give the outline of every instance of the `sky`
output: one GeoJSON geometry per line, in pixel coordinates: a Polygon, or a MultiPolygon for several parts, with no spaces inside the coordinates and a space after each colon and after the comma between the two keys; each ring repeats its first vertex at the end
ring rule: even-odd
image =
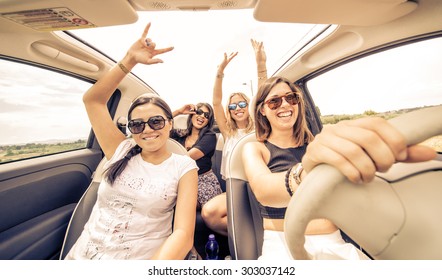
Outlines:
{"type": "Polygon", "coordinates": [[[245,9],[236,11],[229,11],[227,15],[225,11],[192,12],[174,11],[153,13],[149,12],[141,13],[138,21],[134,24],[117,27],[109,27],[79,30],[72,32],[91,43],[99,49],[118,61],[123,57],[126,51],[133,42],[141,36],[145,26],[148,22],[152,23],[148,36],[154,40],[158,47],[174,46],[174,51],[158,56],[164,60],[164,64],[150,65],[138,65],[132,70],[135,74],[145,81],[167,101],[173,110],[187,103],[207,102],[211,104],[213,86],[218,64],[222,61],[224,53],[239,52],[227,67],[223,84],[225,97],[234,91],[241,91],[251,96],[256,89],[256,66],[254,53],[250,40],[251,38],[264,42],[269,73],[272,74],[288,57],[290,51],[314,25],[306,24],[268,23],[254,21],[252,9],[245,9]]]}
{"type": "MultiPolygon", "coordinates": [[[[255,57],[250,38],[263,42],[267,56],[268,76],[272,75],[306,41],[306,37],[312,36],[322,26],[309,24],[257,22],[253,17],[253,9],[231,11],[186,12],[180,11],[156,12],[143,12],[136,23],[124,26],[77,30],[73,32],[110,56],[117,61],[121,59],[130,45],[140,36],[148,22],[152,23],[148,36],[156,42],[158,47],[175,46],[174,51],[159,56],[164,60],[164,64],[150,65],[137,65],[132,71],[145,81],[167,101],[174,111],[186,103],[206,102],[211,104],[213,86],[218,64],[222,61],[224,53],[238,52],[237,56],[231,61],[225,70],[223,84],[223,105],[230,93],[240,91],[245,93],[250,97],[257,92],[257,81],[255,57]]],[[[389,52],[353,63],[348,67],[343,67],[338,71],[332,71],[311,82],[312,95],[323,115],[334,114],[357,114],[369,110],[380,112],[396,109],[442,103],[442,83],[436,76],[442,69],[442,56],[427,55],[442,47],[442,39],[438,43],[421,44],[404,48],[399,52],[389,52]],[[374,97],[373,86],[389,94],[379,93],[383,101],[379,103],[379,97],[374,97]],[[370,86],[361,86],[371,75],[376,80],[370,86]],[[416,92],[425,93],[417,101],[416,92]],[[434,68],[423,71],[422,66],[434,68]],[[359,95],[352,95],[356,87],[359,95]],[[390,92],[387,87],[392,87],[390,92]],[[347,101],[347,105],[341,103],[347,101]]]]}
{"type": "MultiPolygon", "coordinates": [[[[211,104],[213,86],[218,64],[222,61],[224,52],[240,52],[226,68],[223,83],[225,105],[229,93],[241,91],[250,96],[256,93],[256,63],[250,38],[264,42],[267,59],[268,74],[272,75],[306,39],[306,33],[318,27],[308,24],[270,23],[259,22],[253,19],[253,10],[228,11],[228,16],[222,11],[196,12],[143,12],[136,23],[124,26],[95,28],[71,31],[117,61],[123,57],[132,43],[140,37],[147,23],[152,23],[148,37],[153,39],[159,47],[175,46],[174,51],[159,56],[165,63],[153,65],[137,65],[132,71],[147,83],[168,102],[173,111],[185,104],[203,102],[211,104]]],[[[442,70],[442,56],[437,55],[442,47],[442,38],[433,43],[404,48],[400,52],[386,53],[365,64],[353,63],[348,67],[342,67],[337,71],[331,71],[314,79],[307,84],[322,115],[363,113],[366,109],[381,112],[398,108],[406,108],[434,104],[442,104],[442,82],[439,77],[442,70]]],[[[73,86],[72,82],[53,72],[36,76],[34,70],[30,72],[0,60],[0,125],[5,133],[0,138],[0,144],[23,143],[56,139],[84,139],[89,135],[90,127],[81,99],[81,94],[91,86],[87,83],[73,86]],[[39,81],[46,81],[44,88],[39,81]]]]}
{"type": "MultiPolygon", "coordinates": [[[[206,102],[211,104],[213,86],[218,64],[222,61],[224,53],[239,52],[227,67],[223,84],[225,101],[231,92],[242,91],[251,97],[256,91],[256,65],[254,53],[250,38],[264,42],[267,59],[267,66],[269,75],[273,74],[282,63],[287,60],[293,49],[315,25],[304,24],[268,23],[255,21],[251,9],[232,11],[224,11],[190,12],[177,11],[167,12],[143,12],[136,23],[122,26],[93,28],[70,31],[117,61],[123,57],[128,49],[141,35],[148,21],[152,23],[148,36],[154,40],[158,47],[175,46],[173,51],[159,56],[165,63],[152,65],[137,65],[132,71],[147,83],[166,100],[173,110],[190,103],[206,102]]],[[[0,73],[2,77],[0,84],[0,125],[4,131],[8,131],[13,133],[3,133],[0,139],[0,145],[66,139],[81,139],[89,136],[90,126],[79,93],[85,92],[91,84],[72,84],[72,80],[68,80],[61,75],[53,72],[36,74],[33,69],[26,69],[4,61],[0,61],[0,73]],[[39,86],[39,81],[45,81],[45,86],[39,86]],[[62,96],[56,96],[58,92],[63,92],[62,96]]]]}

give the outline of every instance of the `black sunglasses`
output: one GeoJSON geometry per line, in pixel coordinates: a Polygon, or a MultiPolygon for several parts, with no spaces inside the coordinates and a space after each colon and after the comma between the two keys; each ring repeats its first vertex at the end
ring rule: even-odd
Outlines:
{"type": "Polygon", "coordinates": [[[154,130],[159,130],[165,127],[165,118],[159,115],[151,117],[145,122],[139,119],[134,120],[130,120],[128,123],[128,127],[129,131],[133,134],[139,134],[143,132],[145,128],[146,123],[149,127],[154,130]]]}
{"type": "Polygon", "coordinates": [[[234,110],[238,107],[237,106],[240,108],[244,108],[248,106],[246,105],[248,105],[246,101],[239,101],[241,102],[229,104],[228,107],[229,110],[234,110]]]}
{"type": "Polygon", "coordinates": [[[207,119],[209,119],[210,113],[208,112],[204,112],[203,110],[199,109],[194,112],[198,115],[205,115],[203,116],[207,119]]]}
{"type": "Polygon", "coordinates": [[[299,103],[300,101],[300,97],[298,93],[294,92],[287,92],[285,96],[281,96],[272,98],[264,102],[265,105],[266,103],[271,110],[275,110],[279,108],[282,104],[282,100],[284,97],[284,99],[287,103],[291,105],[295,105],[299,103]]]}

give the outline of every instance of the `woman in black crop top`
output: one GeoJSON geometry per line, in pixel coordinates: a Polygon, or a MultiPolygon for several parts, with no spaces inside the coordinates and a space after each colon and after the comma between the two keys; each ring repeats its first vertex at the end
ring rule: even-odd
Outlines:
{"type": "MultiPolygon", "coordinates": [[[[420,153],[419,158],[412,151],[415,147],[406,147],[404,138],[385,120],[378,118],[368,118],[349,121],[326,127],[314,139],[308,128],[305,116],[305,106],[301,89],[283,77],[272,77],[264,82],[257,94],[254,105],[255,129],[258,142],[247,143],[243,150],[243,159],[245,171],[250,185],[260,205],[264,229],[264,242],[260,259],[292,259],[290,253],[286,246],[283,229],[285,210],[291,197],[301,181],[313,167],[321,163],[325,163],[335,166],[352,182],[368,182],[373,179],[376,171],[385,171],[396,161],[414,160],[418,162],[435,158],[435,152],[430,149],[420,153]]],[[[306,231],[306,249],[313,259],[368,259],[365,255],[351,244],[343,241],[339,230],[332,222],[325,219],[318,219],[310,222],[306,231]]]]}
{"type": "Polygon", "coordinates": [[[197,105],[189,104],[183,106],[179,109],[173,112],[173,117],[182,114],[188,115],[187,126],[185,129],[172,129],[170,136],[184,146],[187,150],[190,157],[195,160],[198,167],[198,191],[197,208],[200,209],[212,198],[222,193],[220,184],[215,174],[212,170],[212,157],[216,148],[216,134],[212,130],[214,119],[213,109],[209,103],[198,103],[197,105]]]}

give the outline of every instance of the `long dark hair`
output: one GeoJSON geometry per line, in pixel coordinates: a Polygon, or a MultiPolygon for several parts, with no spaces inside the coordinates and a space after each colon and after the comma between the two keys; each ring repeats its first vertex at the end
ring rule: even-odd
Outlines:
{"type": "MultiPolygon", "coordinates": [[[[112,185],[125,168],[129,160],[134,156],[141,153],[142,149],[139,145],[135,145],[134,147],[130,149],[126,155],[121,159],[117,161],[110,165],[108,169],[105,170],[105,177],[106,181],[112,185]]],[[[152,94],[143,94],[134,100],[131,105],[128,112],[128,121],[130,121],[132,112],[136,107],[142,105],[150,103],[159,107],[160,107],[166,116],[167,120],[171,121],[173,118],[172,112],[168,104],[164,100],[157,96],[152,94]]]]}
{"type": "Polygon", "coordinates": [[[308,127],[306,116],[306,112],[302,89],[300,87],[292,83],[285,78],[276,76],[268,79],[261,86],[257,94],[254,113],[255,119],[255,124],[256,136],[258,141],[263,141],[267,140],[271,133],[272,129],[269,120],[261,113],[261,109],[264,103],[264,101],[270,92],[277,84],[282,83],[286,83],[290,88],[293,92],[297,92],[300,96],[300,101],[298,105],[298,114],[297,119],[293,127],[293,135],[296,140],[298,145],[303,145],[309,143],[313,140],[313,136],[308,127]]]}
{"type": "MultiPolygon", "coordinates": [[[[207,103],[199,103],[195,105],[197,110],[204,106],[209,110],[209,113],[208,124],[200,130],[199,135],[197,141],[208,131],[212,131],[214,122],[214,114],[213,109],[211,105],[207,103]]],[[[193,126],[192,120],[193,114],[192,114],[188,116],[186,129],[185,130],[183,134],[187,137],[191,134],[193,126]]]]}

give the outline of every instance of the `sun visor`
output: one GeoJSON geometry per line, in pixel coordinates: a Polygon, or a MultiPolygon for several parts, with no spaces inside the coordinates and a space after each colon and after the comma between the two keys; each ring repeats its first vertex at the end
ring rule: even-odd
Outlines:
{"type": "Polygon", "coordinates": [[[42,1],[29,0],[25,1],[7,0],[0,3],[0,15],[4,18],[26,27],[39,31],[46,31],[67,30],[118,25],[128,24],[136,22],[139,17],[128,1],[122,0],[116,1],[112,1],[112,5],[109,5],[109,0],[96,0],[92,1],[88,0],[42,1]]]}
{"type": "Polygon", "coordinates": [[[337,0],[333,1],[327,0],[259,0],[254,11],[254,16],[256,20],[266,22],[288,22],[299,23],[322,24],[350,25],[357,26],[369,26],[381,24],[392,21],[405,15],[416,9],[418,4],[414,1],[394,0],[337,0]]]}

